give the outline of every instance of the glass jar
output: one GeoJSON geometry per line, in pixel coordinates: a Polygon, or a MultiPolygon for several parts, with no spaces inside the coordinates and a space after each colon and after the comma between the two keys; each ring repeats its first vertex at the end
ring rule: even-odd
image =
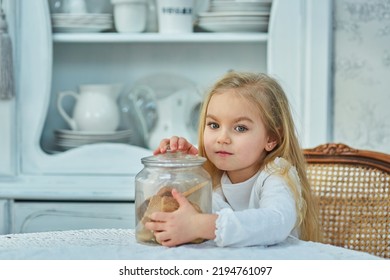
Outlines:
{"type": "MultiPolygon", "coordinates": [[[[135,185],[136,191],[135,196],[136,218],[136,238],[138,242],[157,244],[153,232],[144,227],[145,223],[150,220],[150,215],[155,212],[171,212],[177,210],[179,206],[176,200],[172,196],[171,191],[174,187],[186,197],[198,212],[205,213],[211,213],[211,209],[212,185],[210,175],[204,170],[202,166],[206,159],[199,156],[190,155],[179,152],[168,152],[164,154],[142,158],[141,161],[145,167],[135,176],[135,185]]],[[[204,241],[196,239],[192,243],[198,243],[204,241]]]]}

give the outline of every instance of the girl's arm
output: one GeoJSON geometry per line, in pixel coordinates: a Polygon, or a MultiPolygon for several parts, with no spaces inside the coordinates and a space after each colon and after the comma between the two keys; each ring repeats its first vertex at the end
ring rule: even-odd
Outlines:
{"type": "Polygon", "coordinates": [[[198,149],[194,146],[186,139],[182,137],[175,136],[171,136],[173,137],[164,139],[160,142],[159,147],[154,150],[154,155],[166,153],[166,152],[169,146],[171,152],[180,151],[189,154],[197,155],[198,153],[198,149]]]}
{"type": "Polygon", "coordinates": [[[157,241],[163,245],[170,247],[190,242],[198,238],[207,239],[215,239],[215,224],[218,216],[215,214],[205,214],[197,212],[185,197],[180,193],[174,189],[172,192],[173,197],[179,202],[179,209],[173,212],[168,213],[164,212],[156,212],[151,215],[151,219],[155,221],[146,223],[145,227],[150,230],[154,231],[155,236],[157,241]]]}
{"type": "Polygon", "coordinates": [[[253,204],[247,210],[235,211],[230,208],[216,209],[218,216],[216,223],[216,237],[214,240],[217,246],[225,247],[226,246],[238,247],[260,245],[272,245],[284,241],[291,233],[292,235],[297,221],[297,212],[295,200],[285,181],[280,177],[271,175],[267,177],[265,181],[262,180],[256,183],[254,196],[250,198],[253,204]]]}

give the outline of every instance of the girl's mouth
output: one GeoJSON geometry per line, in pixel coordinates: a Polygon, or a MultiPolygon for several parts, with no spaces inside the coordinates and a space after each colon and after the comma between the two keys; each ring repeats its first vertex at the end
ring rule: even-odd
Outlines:
{"type": "Polygon", "coordinates": [[[216,153],[219,155],[224,156],[228,156],[233,154],[225,151],[217,151],[216,153]]]}

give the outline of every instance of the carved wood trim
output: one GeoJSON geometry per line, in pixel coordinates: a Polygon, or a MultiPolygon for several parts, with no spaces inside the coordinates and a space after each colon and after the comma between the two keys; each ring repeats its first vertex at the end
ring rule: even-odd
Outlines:
{"type": "Polygon", "coordinates": [[[390,154],[387,154],[373,151],[356,149],[342,143],[325,143],[327,144],[320,145],[311,149],[305,149],[303,150],[307,163],[350,163],[375,167],[386,172],[390,172],[390,154]]]}
{"type": "Polygon", "coordinates": [[[355,153],[358,151],[344,144],[340,143],[327,143],[329,144],[325,144],[315,147],[313,150],[320,153],[334,155],[348,153],[355,153]]]}

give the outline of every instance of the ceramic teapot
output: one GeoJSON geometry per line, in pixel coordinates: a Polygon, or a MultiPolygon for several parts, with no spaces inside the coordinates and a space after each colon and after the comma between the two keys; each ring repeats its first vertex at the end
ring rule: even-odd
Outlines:
{"type": "Polygon", "coordinates": [[[118,128],[120,119],[120,112],[117,103],[117,99],[123,85],[115,84],[91,84],[89,85],[83,85],[79,86],[79,93],[71,91],[60,92],[57,101],[57,107],[61,116],[62,116],[72,130],[80,131],[113,132],[118,128]],[[64,97],[73,97],[76,101],[73,111],[72,117],[65,111],[62,105],[64,97]]]}

